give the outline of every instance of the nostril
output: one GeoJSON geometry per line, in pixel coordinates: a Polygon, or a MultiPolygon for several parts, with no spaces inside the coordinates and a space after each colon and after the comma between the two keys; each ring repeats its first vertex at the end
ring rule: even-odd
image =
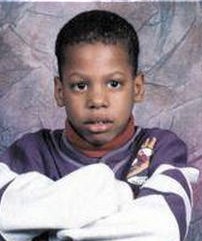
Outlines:
{"type": "Polygon", "coordinates": [[[98,97],[100,98],[97,97],[96,98],[92,98],[87,101],[87,104],[88,108],[92,109],[107,108],[109,106],[109,102],[108,102],[107,98],[101,97],[103,98],[98,97]]]}
{"type": "Polygon", "coordinates": [[[107,108],[108,105],[107,105],[103,103],[92,103],[87,106],[91,109],[94,109],[107,108]]]}

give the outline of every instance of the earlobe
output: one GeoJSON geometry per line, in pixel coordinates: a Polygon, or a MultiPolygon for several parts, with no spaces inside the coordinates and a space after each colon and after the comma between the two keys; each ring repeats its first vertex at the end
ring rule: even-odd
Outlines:
{"type": "Polygon", "coordinates": [[[55,77],[54,78],[54,95],[56,102],[59,107],[63,107],[64,105],[64,101],[63,90],[63,86],[61,81],[59,77],[57,76],[55,77]]]}
{"type": "Polygon", "coordinates": [[[134,102],[137,103],[143,101],[145,92],[144,85],[144,75],[141,73],[137,75],[134,80],[134,102]]]}

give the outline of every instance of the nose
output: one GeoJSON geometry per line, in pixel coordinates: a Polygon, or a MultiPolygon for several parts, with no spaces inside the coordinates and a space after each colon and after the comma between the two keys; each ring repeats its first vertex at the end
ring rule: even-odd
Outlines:
{"type": "Polygon", "coordinates": [[[88,94],[87,101],[87,105],[89,109],[94,109],[107,108],[109,105],[108,96],[106,90],[102,87],[96,86],[90,90],[88,94]]]}

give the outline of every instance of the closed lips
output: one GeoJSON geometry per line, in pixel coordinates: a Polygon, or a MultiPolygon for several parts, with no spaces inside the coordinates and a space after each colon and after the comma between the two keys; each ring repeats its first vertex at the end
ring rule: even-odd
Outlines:
{"type": "Polygon", "coordinates": [[[113,123],[113,121],[104,119],[98,119],[94,120],[89,120],[84,123],[86,124],[109,124],[113,123]]]}

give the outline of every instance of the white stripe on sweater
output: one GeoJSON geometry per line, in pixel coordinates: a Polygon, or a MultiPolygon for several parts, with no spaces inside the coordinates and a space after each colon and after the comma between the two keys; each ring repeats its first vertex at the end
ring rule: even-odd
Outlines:
{"type": "Polygon", "coordinates": [[[1,188],[5,185],[9,183],[11,181],[16,177],[18,176],[18,174],[10,170],[10,169],[6,164],[2,163],[0,163],[0,188],[1,188]]]}
{"type": "Polygon", "coordinates": [[[170,177],[166,175],[160,174],[157,176],[151,177],[143,186],[142,188],[151,188],[151,189],[165,193],[171,193],[179,196],[182,198],[185,205],[186,211],[186,222],[188,223],[190,222],[191,214],[191,208],[192,210],[191,204],[189,198],[182,185],[177,181],[171,177],[170,177]]]}

